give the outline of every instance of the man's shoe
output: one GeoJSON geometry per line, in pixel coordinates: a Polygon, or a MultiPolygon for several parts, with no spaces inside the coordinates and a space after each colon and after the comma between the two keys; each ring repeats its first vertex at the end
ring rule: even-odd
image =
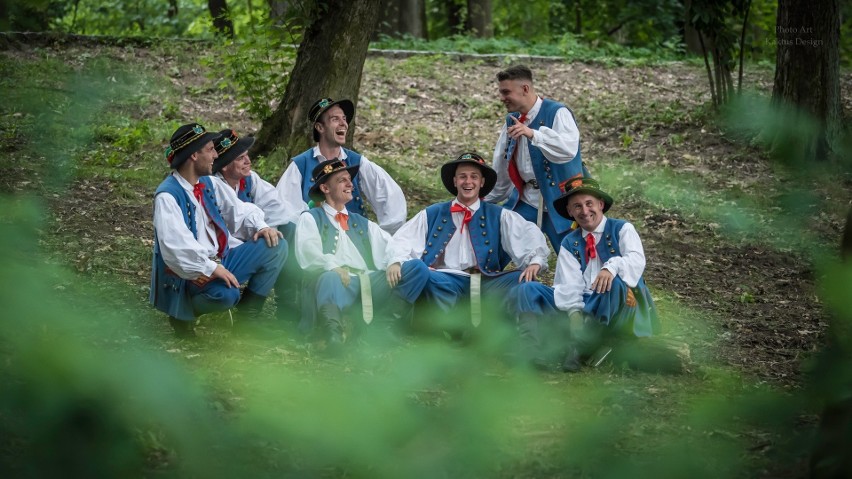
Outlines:
{"type": "Polygon", "coordinates": [[[575,345],[571,345],[568,350],[562,362],[561,367],[563,372],[574,373],[580,371],[582,367],[579,349],[575,345]]]}
{"type": "Polygon", "coordinates": [[[182,321],[170,316],[169,318],[169,322],[172,327],[174,331],[175,337],[182,339],[189,339],[197,337],[196,333],[194,329],[194,325],[195,321],[182,321]]]}

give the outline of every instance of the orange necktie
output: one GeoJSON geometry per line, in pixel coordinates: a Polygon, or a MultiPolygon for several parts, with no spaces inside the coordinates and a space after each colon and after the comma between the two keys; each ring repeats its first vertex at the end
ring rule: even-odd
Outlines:
{"type": "Polygon", "coordinates": [[[343,231],[348,231],[349,227],[348,226],[348,215],[344,213],[340,212],[338,212],[335,217],[343,231]]]}

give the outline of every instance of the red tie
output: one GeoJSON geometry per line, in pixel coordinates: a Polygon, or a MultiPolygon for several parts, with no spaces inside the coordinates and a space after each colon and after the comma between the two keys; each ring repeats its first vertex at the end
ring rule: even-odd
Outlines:
{"type": "Polygon", "coordinates": [[[203,203],[203,192],[205,187],[203,183],[199,182],[194,185],[193,192],[193,194],[196,199],[199,203],[203,203]]]}
{"type": "Polygon", "coordinates": [[[597,257],[596,250],[595,239],[593,234],[589,233],[586,237],[586,245],[585,250],[586,258],[586,262],[597,257]]]}
{"type": "Polygon", "coordinates": [[[246,187],[246,181],[245,177],[241,177],[239,183],[239,187],[237,191],[244,191],[246,187]]]}
{"type": "MultiPolygon", "coordinates": [[[[515,141],[515,146],[512,152],[511,158],[508,167],[508,171],[510,179],[518,191],[520,197],[523,193],[523,188],[524,182],[521,177],[518,169],[516,160],[518,147],[520,142],[520,138],[515,141]]],[[[526,113],[522,113],[519,119],[519,123],[524,123],[527,118],[526,113]]]]}
{"type": "MultiPolygon", "coordinates": [[[[216,232],[218,246],[218,250],[217,254],[219,258],[223,257],[227,243],[227,235],[219,226],[216,222],[211,220],[216,232]]],[[[203,193],[205,189],[205,185],[200,181],[194,185],[193,191],[193,195],[207,212],[209,218],[211,216],[203,199],[203,193]]]]}
{"type": "Polygon", "coordinates": [[[464,214],[462,228],[471,221],[472,217],[472,211],[468,208],[464,206],[457,203],[453,203],[450,210],[452,214],[453,213],[463,212],[464,214]]]}
{"type": "Polygon", "coordinates": [[[338,212],[335,217],[343,231],[348,231],[349,227],[348,226],[348,215],[344,213],[340,212],[338,212]]]}

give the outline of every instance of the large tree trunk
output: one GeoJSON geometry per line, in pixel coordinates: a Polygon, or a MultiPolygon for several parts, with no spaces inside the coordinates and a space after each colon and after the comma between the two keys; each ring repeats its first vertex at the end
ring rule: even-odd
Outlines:
{"type": "Polygon", "coordinates": [[[464,25],[461,13],[461,6],[454,0],[442,0],[447,16],[447,24],[451,35],[452,34],[458,34],[463,33],[464,25]]]}
{"type": "MultiPolygon", "coordinates": [[[[317,100],[324,97],[336,99],[349,98],[357,105],[358,94],[370,36],[376,26],[381,0],[327,0],[327,10],[314,12],[312,22],[305,32],[283,99],[273,114],[262,123],[252,154],[268,154],[277,150],[288,158],[305,149],[312,143],[307,115],[310,106],[317,100]]],[[[354,127],[350,127],[347,138],[349,144],[354,133],[354,127]]]]}
{"type": "Polygon", "coordinates": [[[228,14],[227,0],[208,0],[208,7],[213,20],[213,24],[217,31],[217,32],[233,38],[234,30],[233,22],[228,14]]]}
{"type": "Polygon", "coordinates": [[[481,38],[489,38],[493,37],[492,9],[491,0],[467,0],[468,12],[466,29],[475,36],[481,38]]]}
{"type": "Polygon", "coordinates": [[[426,0],[383,0],[381,10],[381,18],[377,32],[394,37],[400,37],[406,35],[416,38],[427,39],[428,35],[426,17],[426,0]]]}
{"type": "Polygon", "coordinates": [[[779,0],[776,29],[777,39],[776,67],[773,92],[773,102],[794,105],[820,123],[819,132],[805,144],[804,151],[798,153],[805,159],[827,159],[832,145],[840,130],[839,48],[840,22],[839,0],[779,0]]]}

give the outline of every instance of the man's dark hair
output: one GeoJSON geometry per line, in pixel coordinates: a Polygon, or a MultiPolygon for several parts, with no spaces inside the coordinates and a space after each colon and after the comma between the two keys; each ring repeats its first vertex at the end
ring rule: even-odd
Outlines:
{"type": "Polygon", "coordinates": [[[516,65],[502,71],[498,72],[496,76],[498,81],[513,80],[526,80],[532,82],[532,71],[524,65],[516,65]]]}

